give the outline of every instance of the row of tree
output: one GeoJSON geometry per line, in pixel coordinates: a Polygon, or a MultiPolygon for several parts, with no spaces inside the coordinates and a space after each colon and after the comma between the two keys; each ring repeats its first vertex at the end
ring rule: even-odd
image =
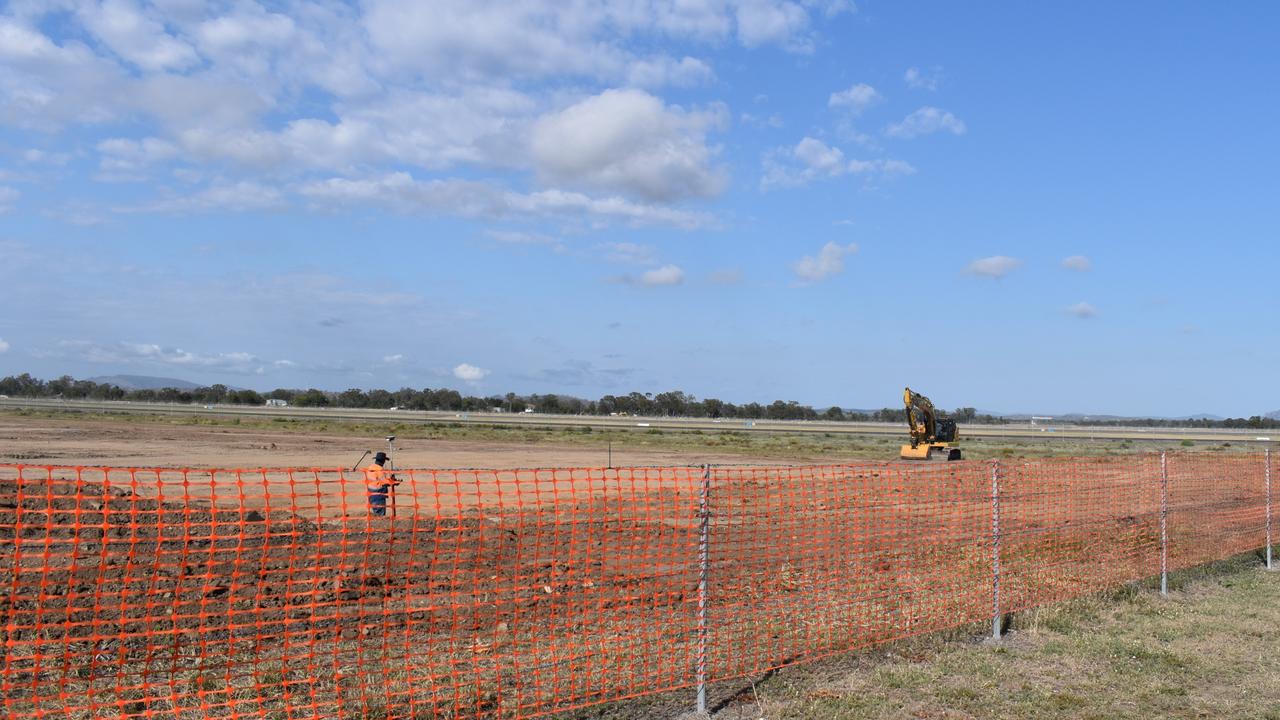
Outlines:
{"type": "MultiPolygon", "coordinates": [[[[741,419],[864,421],[904,422],[903,408],[885,408],[873,411],[850,411],[833,406],[820,411],[793,401],[776,400],[766,405],[756,402],[737,404],[713,398],[699,399],[680,391],[608,395],[592,400],[557,394],[470,396],[448,388],[431,389],[367,390],[356,389],[334,392],[311,389],[278,389],[265,393],[244,389],[233,389],[221,384],[193,389],[126,389],[110,384],[102,384],[65,376],[47,382],[26,374],[0,379],[0,395],[21,397],[114,400],[167,403],[264,405],[267,400],[281,400],[298,407],[323,407],[452,411],[456,412],[497,411],[519,413],[527,409],[552,414],[660,416],[741,419]]],[[[1136,420],[1108,421],[1089,424],[1280,429],[1280,420],[1256,416],[1246,419],[1206,420],[1136,420]]],[[[997,424],[1010,422],[1006,418],[979,413],[967,406],[951,413],[939,412],[962,423],[997,424]]]]}
{"type": "MultiPolygon", "coordinates": [[[[110,400],[169,403],[263,405],[269,400],[281,400],[298,407],[322,407],[453,411],[457,412],[496,411],[518,413],[530,409],[539,413],[564,414],[656,416],[744,419],[865,421],[902,422],[904,417],[902,408],[886,408],[869,412],[848,411],[834,406],[821,411],[794,401],[777,400],[765,405],[757,402],[738,404],[713,398],[699,399],[680,391],[608,395],[593,401],[561,394],[466,396],[451,388],[403,388],[396,391],[351,389],[339,392],[317,390],[277,389],[265,393],[218,384],[194,389],[125,389],[118,386],[64,376],[47,382],[26,374],[0,379],[0,395],[21,397],[110,400]]],[[[957,410],[954,417],[964,422],[1003,423],[1000,418],[977,414],[971,407],[957,410]]]]}

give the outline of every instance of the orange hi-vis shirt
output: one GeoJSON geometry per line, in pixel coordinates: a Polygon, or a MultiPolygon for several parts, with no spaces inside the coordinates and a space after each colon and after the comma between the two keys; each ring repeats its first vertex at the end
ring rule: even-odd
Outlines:
{"type": "Polygon", "coordinates": [[[392,474],[383,467],[372,463],[363,470],[367,489],[372,492],[380,492],[385,486],[397,483],[392,474]]]}

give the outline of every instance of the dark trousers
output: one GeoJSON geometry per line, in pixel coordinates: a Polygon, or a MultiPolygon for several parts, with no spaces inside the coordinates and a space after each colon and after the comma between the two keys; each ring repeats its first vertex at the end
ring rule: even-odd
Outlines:
{"type": "Polygon", "coordinates": [[[368,488],[368,500],[371,514],[375,516],[385,516],[386,513],[389,485],[383,485],[376,489],[368,488]]]}

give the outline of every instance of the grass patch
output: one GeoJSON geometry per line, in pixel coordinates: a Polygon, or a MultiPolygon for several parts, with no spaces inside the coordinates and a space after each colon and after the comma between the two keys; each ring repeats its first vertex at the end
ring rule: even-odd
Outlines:
{"type": "Polygon", "coordinates": [[[786,669],[750,688],[751,707],[727,705],[717,717],[734,720],[747,717],[774,720],[832,718],[848,719],[936,717],[1149,719],[1155,717],[1280,718],[1280,657],[1273,651],[1280,634],[1280,574],[1261,570],[1254,553],[1170,575],[1171,586],[1181,588],[1161,598],[1157,583],[1145,581],[1077,600],[1015,614],[1008,636],[997,644],[984,639],[981,627],[902,641],[812,666],[786,669]]]}
{"type": "MultiPolygon", "coordinates": [[[[174,425],[235,428],[242,431],[261,430],[303,435],[370,437],[392,434],[405,439],[440,440],[600,448],[611,443],[617,451],[635,447],[696,455],[711,449],[720,455],[739,455],[745,458],[772,459],[797,464],[870,460],[897,461],[897,446],[906,440],[905,424],[900,437],[831,433],[795,433],[733,430],[635,428],[603,429],[584,426],[543,428],[448,421],[412,422],[365,422],[275,417],[178,417],[160,414],[95,413],[24,409],[2,409],[0,416],[64,419],[73,414],[78,422],[118,425],[174,425]]],[[[960,444],[966,459],[975,460],[1059,457],[1105,456],[1177,449],[1178,442],[1092,440],[1084,438],[1058,439],[964,438],[960,444]]],[[[1211,448],[1224,452],[1249,452],[1249,446],[1224,444],[1211,448]]]]}

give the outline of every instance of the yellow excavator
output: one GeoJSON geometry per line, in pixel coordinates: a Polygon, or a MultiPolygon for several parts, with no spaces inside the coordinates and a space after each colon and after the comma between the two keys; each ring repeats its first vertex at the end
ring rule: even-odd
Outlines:
{"type": "Polygon", "coordinates": [[[901,446],[901,458],[911,460],[942,461],[961,460],[961,451],[958,446],[958,429],[955,421],[950,419],[938,419],[935,408],[928,398],[908,388],[904,392],[904,400],[907,420],[910,428],[910,444],[901,446]]]}

